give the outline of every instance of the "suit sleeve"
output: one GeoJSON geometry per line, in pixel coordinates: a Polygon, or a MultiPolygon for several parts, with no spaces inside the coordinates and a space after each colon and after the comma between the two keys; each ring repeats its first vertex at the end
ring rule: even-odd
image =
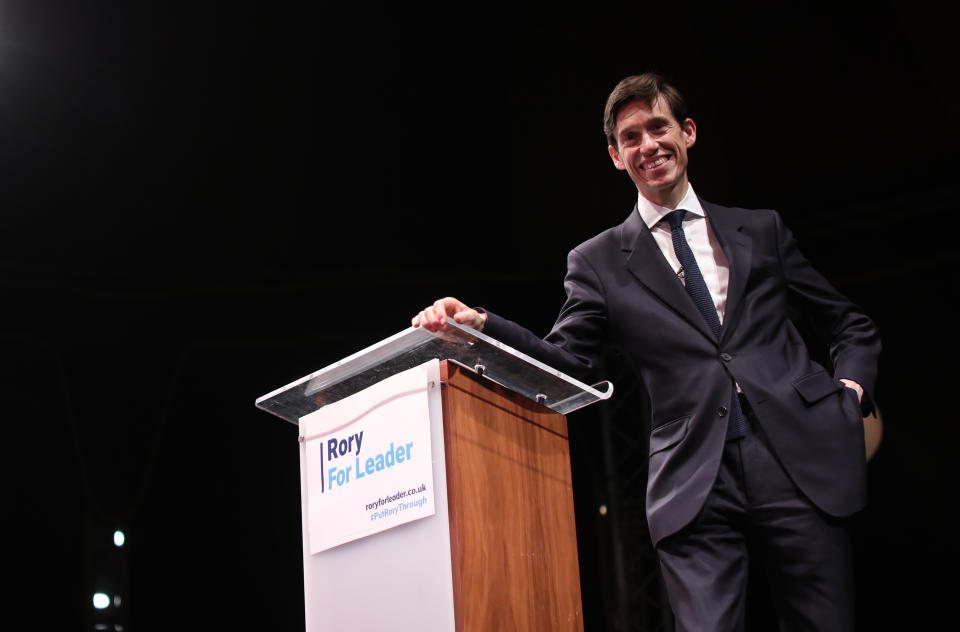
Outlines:
{"type": "Polygon", "coordinates": [[[484,333],[571,376],[584,381],[590,381],[596,377],[600,353],[607,323],[606,306],[602,284],[595,270],[584,255],[574,249],[568,256],[568,268],[564,283],[566,299],[556,322],[548,335],[543,340],[527,329],[489,311],[484,333]]]}
{"type": "Polygon", "coordinates": [[[835,378],[845,378],[854,380],[864,388],[864,408],[873,408],[871,404],[876,382],[877,366],[881,345],[878,329],[872,320],[856,305],[834,288],[809,262],[802,254],[792,233],[781,220],[779,214],[774,213],[780,259],[788,287],[790,302],[809,318],[817,330],[827,338],[835,378]]]}

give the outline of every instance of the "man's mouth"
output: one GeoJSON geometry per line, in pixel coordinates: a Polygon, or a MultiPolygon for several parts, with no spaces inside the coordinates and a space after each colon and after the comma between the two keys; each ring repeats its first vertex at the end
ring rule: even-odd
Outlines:
{"type": "Polygon", "coordinates": [[[648,170],[656,168],[664,164],[669,160],[669,155],[665,156],[658,156],[655,160],[643,163],[641,166],[641,169],[648,170]]]}

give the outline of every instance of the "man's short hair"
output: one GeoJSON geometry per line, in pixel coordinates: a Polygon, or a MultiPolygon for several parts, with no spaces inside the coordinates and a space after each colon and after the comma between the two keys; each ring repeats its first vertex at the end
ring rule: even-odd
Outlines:
{"type": "Polygon", "coordinates": [[[682,124],[688,116],[688,111],[686,103],[680,92],[674,87],[666,82],[660,75],[653,73],[645,73],[640,75],[634,75],[621,80],[609,95],[604,112],[604,132],[610,145],[616,148],[617,144],[615,133],[618,113],[627,104],[634,101],[643,101],[652,107],[660,96],[664,98],[677,122],[682,124]]]}

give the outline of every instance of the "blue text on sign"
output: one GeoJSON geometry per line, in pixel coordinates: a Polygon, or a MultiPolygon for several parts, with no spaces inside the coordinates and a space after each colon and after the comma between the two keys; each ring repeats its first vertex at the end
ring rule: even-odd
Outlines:
{"type": "Polygon", "coordinates": [[[410,459],[412,451],[413,442],[409,442],[404,445],[396,446],[392,441],[389,448],[386,452],[367,458],[362,467],[358,456],[355,461],[355,465],[339,468],[332,465],[328,472],[328,489],[332,489],[338,486],[342,486],[356,480],[379,472],[410,459]]]}

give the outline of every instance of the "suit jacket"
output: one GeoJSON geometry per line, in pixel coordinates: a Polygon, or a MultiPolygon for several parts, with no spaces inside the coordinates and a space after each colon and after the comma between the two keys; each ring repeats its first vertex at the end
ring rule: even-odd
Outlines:
{"type": "Polygon", "coordinates": [[[551,332],[543,340],[520,326],[489,312],[484,333],[583,380],[595,373],[603,345],[615,345],[631,363],[650,393],[651,418],[646,509],[653,544],[690,523],[703,505],[718,472],[732,397],[731,379],[738,383],[780,460],[801,491],[823,511],[839,517],[861,510],[866,500],[866,464],[862,412],[855,393],[833,377],[855,379],[868,394],[874,391],[880,339],[875,324],[810,265],[776,212],[723,207],[700,200],[730,265],[727,305],[720,339],[716,339],[663,255],[635,207],[624,223],[596,236],[570,251],[565,286],[567,299],[551,332]],[[812,359],[798,329],[788,316],[790,307],[808,316],[829,341],[834,376],[812,359]]]}

